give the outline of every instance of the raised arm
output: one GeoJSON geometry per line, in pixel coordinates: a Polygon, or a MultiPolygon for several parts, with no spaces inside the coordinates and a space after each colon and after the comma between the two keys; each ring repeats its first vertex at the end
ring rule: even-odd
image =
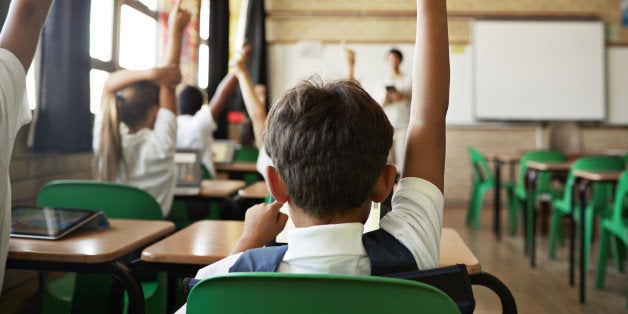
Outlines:
{"type": "Polygon", "coordinates": [[[255,140],[257,148],[261,148],[263,144],[262,134],[266,118],[266,112],[265,103],[259,99],[247,69],[246,68],[246,60],[247,52],[246,48],[244,50],[236,53],[230,63],[233,67],[235,73],[238,79],[240,88],[245,106],[252,123],[255,136],[255,140]]]}
{"type": "MultiPolygon", "coordinates": [[[[169,15],[168,24],[168,42],[165,62],[167,66],[174,66],[179,69],[180,61],[183,32],[190,19],[190,13],[182,8],[181,7],[182,0],[177,0],[174,5],[169,15]]],[[[177,111],[175,88],[174,86],[160,85],[160,106],[171,111],[176,115],[177,111]]]]}
{"type": "Polygon", "coordinates": [[[350,49],[343,41],[342,46],[345,56],[345,61],[347,68],[347,78],[353,80],[355,79],[354,75],[355,61],[355,52],[351,49],[350,49]]]}
{"type": "Polygon", "coordinates": [[[209,101],[209,105],[213,118],[216,119],[220,116],[226,105],[227,105],[236,85],[237,81],[236,75],[232,72],[229,72],[221,81],[216,90],[214,94],[209,101]]]}
{"type": "Polygon", "coordinates": [[[413,82],[410,119],[408,130],[404,168],[402,172],[402,177],[418,177],[430,181],[442,191],[444,187],[445,139],[445,119],[449,99],[449,59],[446,4],[446,0],[417,0],[417,25],[414,58],[413,82]]]}
{"type": "Polygon", "coordinates": [[[25,71],[28,71],[33,58],[42,28],[44,24],[53,0],[13,0],[10,6],[8,13],[7,18],[0,34],[0,47],[11,51],[19,60],[23,66],[25,71]]]}

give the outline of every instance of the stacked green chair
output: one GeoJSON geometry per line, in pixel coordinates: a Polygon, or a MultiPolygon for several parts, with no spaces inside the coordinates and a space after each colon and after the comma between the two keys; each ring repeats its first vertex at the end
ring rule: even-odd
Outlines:
{"type": "Polygon", "coordinates": [[[616,187],[616,191],[611,214],[606,218],[602,219],[600,224],[601,232],[600,244],[596,278],[596,288],[600,289],[604,287],[605,278],[607,263],[607,258],[609,254],[609,246],[612,246],[616,255],[617,267],[621,272],[622,268],[622,255],[625,259],[626,248],[628,245],[628,171],[624,171],[620,177],[616,187]],[[623,244],[623,251],[621,246],[623,244]]]}
{"type": "MultiPolygon", "coordinates": [[[[570,215],[575,209],[577,214],[580,213],[580,204],[575,201],[572,209],[572,201],[575,178],[573,174],[574,170],[622,170],[625,168],[623,160],[615,156],[589,156],[577,159],[572,165],[569,172],[562,197],[552,200],[552,213],[549,238],[549,247],[548,254],[550,258],[555,258],[556,250],[556,245],[562,234],[561,227],[561,221],[563,217],[570,215]]],[[[602,183],[594,183],[592,189],[592,199],[586,204],[584,221],[579,215],[575,215],[576,219],[585,224],[585,265],[588,265],[592,237],[594,224],[594,216],[607,217],[610,211],[610,199],[614,191],[611,183],[602,183]]]]}
{"type": "MultiPolygon", "coordinates": [[[[466,220],[467,225],[471,225],[475,229],[477,229],[479,225],[480,214],[483,202],[483,198],[486,192],[495,188],[495,179],[493,174],[484,155],[475,147],[469,146],[467,149],[469,154],[472,170],[472,183],[471,192],[468,205],[468,210],[466,220]]],[[[513,184],[509,183],[502,183],[502,187],[507,192],[509,203],[513,200],[512,196],[513,188],[513,184]]],[[[514,206],[509,205],[509,209],[514,206]]]]}
{"type": "MultiPolygon", "coordinates": [[[[37,205],[44,206],[101,210],[109,218],[153,220],[160,220],[164,219],[159,205],[153,197],[146,192],[135,187],[116,183],[85,180],[60,180],[47,183],[40,190],[37,196],[37,205]]],[[[44,296],[43,313],[106,313],[108,309],[108,298],[112,280],[110,276],[99,274],[82,274],[70,273],[54,280],[49,280],[44,277],[44,296]]],[[[167,277],[165,273],[157,273],[156,278],[144,280],[141,283],[145,298],[146,313],[165,313],[167,300],[167,277]]]]}
{"type": "Polygon", "coordinates": [[[402,279],[366,276],[315,274],[259,273],[233,273],[228,275],[215,277],[203,280],[192,288],[187,300],[187,313],[195,314],[202,313],[237,313],[241,314],[258,313],[290,314],[295,313],[307,314],[322,313],[332,314],[363,313],[461,313],[452,299],[443,292],[427,284],[402,279]]]}
{"type": "Polygon", "coordinates": [[[551,197],[560,195],[561,191],[552,188],[552,178],[550,173],[540,173],[536,180],[536,188],[532,195],[528,196],[528,192],[526,188],[525,180],[525,176],[527,169],[527,164],[529,161],[548,162],[563,162],[567,160],[567,156],[563,152],[555,150],[534,150],[524,154],[520,160],[520,165],[516,182],[514,188],[514,201],[509,203],[512,207],[508,210],[511,213],[509,223],[511,236],[515,234],[517,229],[517,214],[520,210],[529,222],[525,227],[525,232],[527,239],[527,243],[531,242],[532,225],[531,222],[534,208],[529,211],[523,209],[526,209],[527,201],[529,196],[533,200],[532,204],[536,204],[540,198],[547,196],[551,197]]]}

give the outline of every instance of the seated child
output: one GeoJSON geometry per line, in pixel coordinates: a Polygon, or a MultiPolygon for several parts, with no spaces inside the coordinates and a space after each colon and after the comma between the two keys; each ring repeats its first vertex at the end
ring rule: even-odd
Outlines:
{"type": "Polygon", "coordinates": [[[385,163],[392,144],[393,129],[380,105],[354,81],[340,81],[323,84],[314,79],[301,83],[287,92],[272,106],[266,124],[265,147],[275,166],[267,167],[267,183],[277,203],[255,205],[247,211],[243,233],[230,256],[200,270],[196,277],[200,279],[231,272],[260,271],[299,273],[326,273],[367,275],[383,273],[392,268],[409,267],[428,269],[438,265],[440,239],[444,201],[443,188],[445,145],[445,118],[448,104],[449,70],[446,9],[445,1],[417,0],[417,32],[414,62],[412,107],[407,139],[405,161],[398,188],[393,197],[393,209],[380,222],[381,229],[362,235],[372,202],[382,202],[392,189],[396,172],[395,166],[385,163]],[[280,203],[289,203],[290,216],[296,227],[288,233],[288,246],[265,247],[285,225],[286,217],[279,213],[280,203]]]}
{"type": "Polygon", "coordinates": [[[170,211],[176,182],[174,157],[177,127],[176,118],[176,103],[174,88],[181,79],[179,64],[182,32],[189,20],[190,13],[181,9],[179,0],[170,14],[170,40],[168,46],[166,66],[140,71],[123,70],[111,74],[105,83],[102,96],[101,113],[95,117],[93,148],[96,154],[98,179],[105,181],[113,181],[135,186],[151,194],[161,206],[162,212],[165,218],[170,211]]]}
{"type": "Polygon", "coordinates": [[[206,168],[211,176],[215,178],[216,174],[212,158],[212,153],[211,146],[214,140],[213,133],[216,129],[217,125],[215,121],[222,112],[229,100],[236,85],[236,76],[232,73],[228,73],[222,80],[208,105],[204,105],[205,95],[199,88],[191,86],[187,86],[178,93],[178,105],[180,110],[180,114],[177,118],[178,125],[177,140],[177,148],[185,148],[198,149],[202,151],[202,163],[206,168]]]}

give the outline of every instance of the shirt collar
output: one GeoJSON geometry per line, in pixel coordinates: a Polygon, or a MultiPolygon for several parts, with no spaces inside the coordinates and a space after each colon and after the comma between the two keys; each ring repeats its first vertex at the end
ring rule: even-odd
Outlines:
{"type": "Polygon", "coordinates": [[[366,256],[366,252],[362,242],[362,237],[364,225],[360,223],[345,223],[341,224],[331,224],[292,229],[288,233],[288,250],[284,256],[284,260],[296,259],[306,257],[312,257],[346,255],[353,255],[366,256]]]}

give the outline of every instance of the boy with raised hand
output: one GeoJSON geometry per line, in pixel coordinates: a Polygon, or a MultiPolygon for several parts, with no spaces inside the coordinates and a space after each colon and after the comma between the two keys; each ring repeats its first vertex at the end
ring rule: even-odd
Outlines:
{"type": "Polygon", "coordinates": [[[0,200],[0,289],[3,281],[9,240],[10,222],[11,193],[9,175],[9,165],[15,138],[20,127],[30,121],[31,115],[26,99],[25,90],[25,77],[34,55],[41,32],[53,0],[14,0],[10,5],[7,18],[0,34],[0,148],[0,200]]]}
{"type": "Polygon", "coordinates": [[[392,211],[381,219],[380,229],[363,235],[363,223],[367,220],[372,202],[382,202],[393,188],[396,169],[385,161],[392,143],[393,130],[380,106],[355,81],[341,81],[322,84],[313,80],[307,81],[286,92],[272,107],[267,120],[265,146],[275,165],[267,167],[267,178],[271,193],[279,203],[289,203],[291,217],[296,227],[288,233],[288,246],[258,248],[274,238],[285,223],[285,216],[279,212],[280,204],[256,205],[247,212],[243,234],[233,251],[244,253],[232,255],[199,271],[196,278],[205,278],[230,272],[253,271],[374,275],[395,269],[410,267],[424,269],[437,268],[444,201],[443,191],[445,152],[445,117],[448,105],[449,71],[446,6],[444,0],[417,0],[417,31],[414,64],[411,115],[408,131],[406,157],[399,184],[392,201],[392,211]]]}

